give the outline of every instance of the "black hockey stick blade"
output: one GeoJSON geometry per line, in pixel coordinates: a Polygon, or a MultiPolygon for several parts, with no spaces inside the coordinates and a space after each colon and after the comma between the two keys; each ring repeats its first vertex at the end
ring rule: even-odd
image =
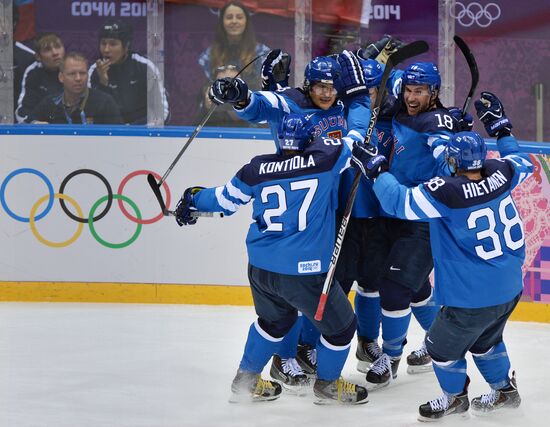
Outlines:
{"type": "Polygon", "coordinates": [[[462,110],[464,114],[466,113],[479,81],[479,72],[477,64],[474,56],[470,49],[466,43],[462,38],[457,35],[454,35],[453,39],[455,43],[459,48],[463,54],[468,64],[470,70],[471,76],[471,85],[466,99],[463,106],[462,110]]]}
{"type": "MultiPolygon", "coordinates": [[[[329,266],[314,318],[317,322],[322,320],[330,288],[332,284],[339,256],[356,196],[361,175],[361,172],[357,171],[355,175],[339,229],[336,238],[334,247],[329,266]]],[[[402,47],[397,51],[390,55],[386,63],[376,98],[371,108],[371,116],[364,143],[367,145],[370,143],[377,120],[381,104],[386,91],[386,83],[393,68],[399,63],[428,51],[430,46],[424,41],[416,41],[402,47]]]]}
{"type": "Polygon", "coordinates": [[[147,176],[147,180],[161,208],[163,215],[168,216],[169,214],[166,208],[166,206],[161,193],[160,188],[162,184],[157,184],[156,178],[152,175],[154,174],[149,173],[147,176]]]}

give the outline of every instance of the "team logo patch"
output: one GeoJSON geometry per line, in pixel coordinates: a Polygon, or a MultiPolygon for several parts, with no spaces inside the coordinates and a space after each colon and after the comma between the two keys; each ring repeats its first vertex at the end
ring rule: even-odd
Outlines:
{"type": "Polygon", "coordinates": [[[321,261],[319,260],[313,260],[311,261],[303,261],[298,263],[298,273],[311,273],[320,272],[321,270],[321,261]]]}

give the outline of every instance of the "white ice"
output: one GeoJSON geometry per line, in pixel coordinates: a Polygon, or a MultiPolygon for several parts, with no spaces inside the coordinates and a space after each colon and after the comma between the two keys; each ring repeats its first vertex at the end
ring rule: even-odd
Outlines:
{"type": "MultiPolygon", "coordinates": [[[[251,404],[228,404],[230,385],[242,353],[249,325],[256,318],[252,307],[166,305],[27,303],[0,303],[0,427],[178,427],[187,426],[213,427],[352,426],[422,426],[416,419],[418,405],[439,396],[440,392],[433,374],[407,375],[405,362],[401,364],[398,377],[389,387],[372,392],[366,405],[351,407],[314,405],[312,396],[298,397],[285,394],[277,401],[251,404]]],[[[550,414],[548,399],[550,388],[550,324],[510,322],[505,332],[505,339],[518,379],[518,385],[523,401],[519,409],[480,418],[472,416],[467,420],[449,418],[442,424],[448,426],[548,426],[550,414]]],[[[487,392],[488,388],[469,358],[470,398],[487,392]]],[[[342,374],[347,378],[364,384],[364,376],[355,370],[354,346],[342,374]]],[[[423,333],[413,319],[406,354],[420,345],[423,333]]]]}

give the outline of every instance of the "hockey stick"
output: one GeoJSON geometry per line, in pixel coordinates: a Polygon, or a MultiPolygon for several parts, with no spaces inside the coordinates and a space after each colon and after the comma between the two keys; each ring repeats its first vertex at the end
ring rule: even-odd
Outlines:
{"type": "Polygon", "coordinates": [[[474,93],[477,87],[479,79],[479,73],[477,65],[475,58],[472,53],[468,46],[462,38],[456,35],[453,38],[455,43],[459,48],[463,54],[468,64],[470,70],[471,76],[471,85],[466,99],[463,106],[462,110],[464,115],[466,113],[474,93]]]}
{"type": "MultiPolygon", "coordinates": [[[[404,46],[389,56],[384,70],[375,101],[371,109],[371,116],[364,143],[365,145],[369,145],[371,141],[374,128],[378,118],[380,107],[386,91],[386,83],[393,68],[398,64],[412,57],[419,55],[428,51],[429,47],[425,41],[416,41],[404,46]]],[[[357,191],[361,175],[361,171],[356,171],[341,223],[337,235],[327,274],[314,318],[317,322],[322,320],[329,291],[333,281],[337,263],[357,191]]]]}
{"type": "MultiPolygon", "coordinates": [[[[216,108],[218,104],[212,102],[212,105],[204,116],[174,160],[168,168],[158,183],[157,183],[156,179],[152,173],[147,174],[147,180],[159,204],[164,215],[167,216],[171,214],[173,215],[173,211],[168,211],[167,209],[161,193],[160,188],[165,181],[172,170],[196,136],[202,129],[216,108]]],[[[249,66],[258,59],[266,55],[265,53],[257,56],[248,63],[232,78],[231,83],[249,66]]],[[[198,216],[200,216],[198,212],[194,212],[198,216]]],[[[228,86],[225,91],[230,87],[228,86]]]]}

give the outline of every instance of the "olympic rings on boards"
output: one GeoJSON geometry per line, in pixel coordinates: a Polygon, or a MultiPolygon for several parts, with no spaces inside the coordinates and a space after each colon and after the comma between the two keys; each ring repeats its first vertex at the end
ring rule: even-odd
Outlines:
{"type": "Polygon", "coordinates": [[[472,2],[467,5],[459,1],[458,1],[450,5],[449,12],[451,17],[456,19],[463,27],[471,27],[474,23],[483,28],[487,27],[501,17],[501,10],[498,4],[494,3],[489,3],[484,6],[476,2],[472,2]]]}
{"type": "MultiPolygon", "coordinates": [[[[89,225],[90,231],[95,240],[102,245],[114,249],[119,249],[130,245],[138,238],[143,224],[151,224],[161,220],[164,216],[162,212],[153,218],[143,219],[140,211],[135,202],[122,193],[129,180],[137,176],[152,173],[158,181],[161,177],[156,172],[145,170],[136,170],[122,179],[118,188],[118,194],[113,194],[111,185],[101,173],[91,169],[79,169],[70,173],[62,180],[58,191],[56,194],[49,178],[39,170],[31,168],[22,168],[13,171],[4,178],[0,187],[0,203],[7,214],[16,221],[29,223],[32,233],[38,241],[49,247],[60,248],[68,246],[76,241],[81,234],[85,222],[89,225]],[[48,193],[38,199],[33,205],[28,218],[17,214],[9,207],[6,201],[6,189],[11,180],[21,174],[29,174],[38,176],[46,185],[48,193]],[[135,232],[129,239],[120,243],[109,242],[102,238],[96,230],[94,223],[105,217],[112,206],[113,199],[117,200],[122,213],[131,221],[137,224],[135,232]],[[95,176],[105,185],[107,194],[103,196],[93,204],[88,215],[84,214],[80,206],[75,199],[63,193],[69,181],[76,176],[82,174],[87,174],[95,176]],[[59,200],[61,208],[68,217],[78,223],[77,231],[66,241],[58,242],[45,239],[38,231],[36,222],[45,217],[52,209],[55,199],[59,200]],[[134,215],[129,213],[124,204],[125,202],[132,208],[134,215]],[[74,208],[76,215],[67,208],[66,201],[74,208]],[[38,209],[47,201],[46,206],[42,212],[37,213],[38,209]],[[96,215],[96,211],[105,203],[105,207],[96,215]]],[[[166,182],[163,182],[167,208],[170,204],[171,198],[170,190],[166,182]]]]}

